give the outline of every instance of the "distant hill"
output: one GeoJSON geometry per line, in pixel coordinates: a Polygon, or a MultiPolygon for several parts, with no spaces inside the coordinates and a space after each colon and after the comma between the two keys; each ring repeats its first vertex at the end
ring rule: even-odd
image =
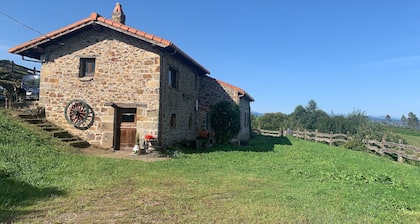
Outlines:
{"type": "MultiPolygon", "coordinates": [[[[382,122],[382,123],[386,122],[386,120],[385,116],[368,116],[369,119],[376,122],[382,122]]],[[[400,126],[401,124],[401,120],[399,119],[392,119],[391,117],[391,123],[394,125],[400,126]]]]}
{"type": "Polygon", "coordinates": [[[262,116],[265,114],[254,111],[251,111],[251,114],[258,117],[258,116],[262,116]]]}

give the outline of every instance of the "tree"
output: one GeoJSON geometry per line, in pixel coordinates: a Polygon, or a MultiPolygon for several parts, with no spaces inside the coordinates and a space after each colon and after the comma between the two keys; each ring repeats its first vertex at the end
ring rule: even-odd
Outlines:
{"type": "Polygon", "coordinates": [[[408,115],[407,122],[409,127],[414,128],[412,129],[416,129],[419,125],[419,121],[417,117],[413,112],[409,112],[408,115]]]}
{"type": "Polygon", "coordinates": [[[391,117],[388,113],[385,117],[385,123],[387,124],[391,124],[391,120],[392,122],[391,117]]]}
{"type": "Polygon", "coordinates": [[[274,130],[276,131],[282,128],[286,128],[287,120],[287,115],[279,112],[277,113],[267,113],[260,117],[258,121],[259,121],[259,126],[261,129],[270,130],[274,130]]]}
{"type": "Polygon", "coordinates": [[[362,127],[368,123],[369,123],[369,120],[365,112],[359,110],[355,110],[347,117],[348,123],[347,122],[348,127],[347,129],[350,134],[357,134],[359,131],[360,133],[360,127],[362,127]]]}
{"type": "Polygon", "coordinates": [[[250,117],[251,119],[251,127],[252,129],[256,129],[258,128],[259,120],[260,118],[257,116],[253,114],[252,113],[250,117]]]}
{"type": "Polygon", "coordinates": [[[306,108],[307,111],[310,112],[315,112],[318,108],[317,109],[317,104],[312,98],[308,103],[307,107],[306,108]]]}
{"type": "Polygon", "coordinates": [[[227,143],[239,133],[240,129],[240,111],[238,105],[227,101],[223,101],[211,106],[210,117],[210,123],[211,127],[215,132],[215,139],[217,143],[222,144],[227,143]]]}
{"type": "Polygon", "coordinates": [[[407,119],[405,115],[402,115],[401,120],[401,122],[403,126],[407,126],[407,119]]]}
{"type": "Polygon", "coordinates": [[[334,133],[338,133],[347,134],[348,130],[348,126],[347,123],[348,123],[346,119],[343,115],[336,115],[338,116],[334,116],[331,118],[331,122],[330,131],[332,131],[334,133]]]}
{"type": "Polygon", "coordinates": [[[303,129],[305,125],[305,118],[306,110],[302,105],[298,105],[292,113],[291,113],[289,118],[290,122],[291,128],[296,129],[301,128],[303,129]]]}

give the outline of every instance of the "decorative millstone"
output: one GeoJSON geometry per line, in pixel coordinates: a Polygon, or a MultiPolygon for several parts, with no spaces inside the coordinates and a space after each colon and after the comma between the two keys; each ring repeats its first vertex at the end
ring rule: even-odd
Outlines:
{"type": "Polygon", "coordinates": [[[86,130],[90,128],[93,124],[95,115],[93,110],[88,104],[81,100],[76,99],[69,102],[65,108],[64,115],[67,121],[71,124],[78,129],[82,130],[86,130]]]}

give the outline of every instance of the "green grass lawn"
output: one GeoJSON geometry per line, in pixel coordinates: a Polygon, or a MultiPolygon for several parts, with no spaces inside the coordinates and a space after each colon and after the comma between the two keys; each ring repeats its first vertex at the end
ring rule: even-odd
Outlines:
{"type": "Polygon", "coordinates": [[[420,223],[420,167],[396,163],[386,158],[292,138],[276,138],[259,136],[253,139],[248,146],[219,146],[205,152],[183,149],[176,153],[176,158],[154,162],[94,157],[78,153],[57,143],[53,139],[41,138],[0,113],[0,222],[29,223],[420,223]]]}
{"type": "Polygon", "coordinates": [[[420,131],[418,130],[411,129],[407,128],[395,127],[390,127],[390,131],[402,137],[407,143],[407,144],[415,146],[420,148],[420,131]]]}

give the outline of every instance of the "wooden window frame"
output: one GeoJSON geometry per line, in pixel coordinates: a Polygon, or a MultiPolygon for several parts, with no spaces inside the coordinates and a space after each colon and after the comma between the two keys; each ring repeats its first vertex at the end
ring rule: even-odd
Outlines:
{"type": "Polygon", "coordinates": [[[89,77],[93,78],[95,73],[96,63],[96,58],[89,58],[85,57],[87,58],[80,58],[79,74],[79,78],[89,77]]]}
{"type": "Polygon", "coordinates": [[[170,88],[179,89],[179,72],[175,69],[171,67],[170,67],[168,71],[168,83],[170,88]]]}
{"type": "Polygon", "coordinates": [[[172,129],[176,129],[176,114],[174,113],[171,114],[170,123],[170,128],[172,129]]]}

